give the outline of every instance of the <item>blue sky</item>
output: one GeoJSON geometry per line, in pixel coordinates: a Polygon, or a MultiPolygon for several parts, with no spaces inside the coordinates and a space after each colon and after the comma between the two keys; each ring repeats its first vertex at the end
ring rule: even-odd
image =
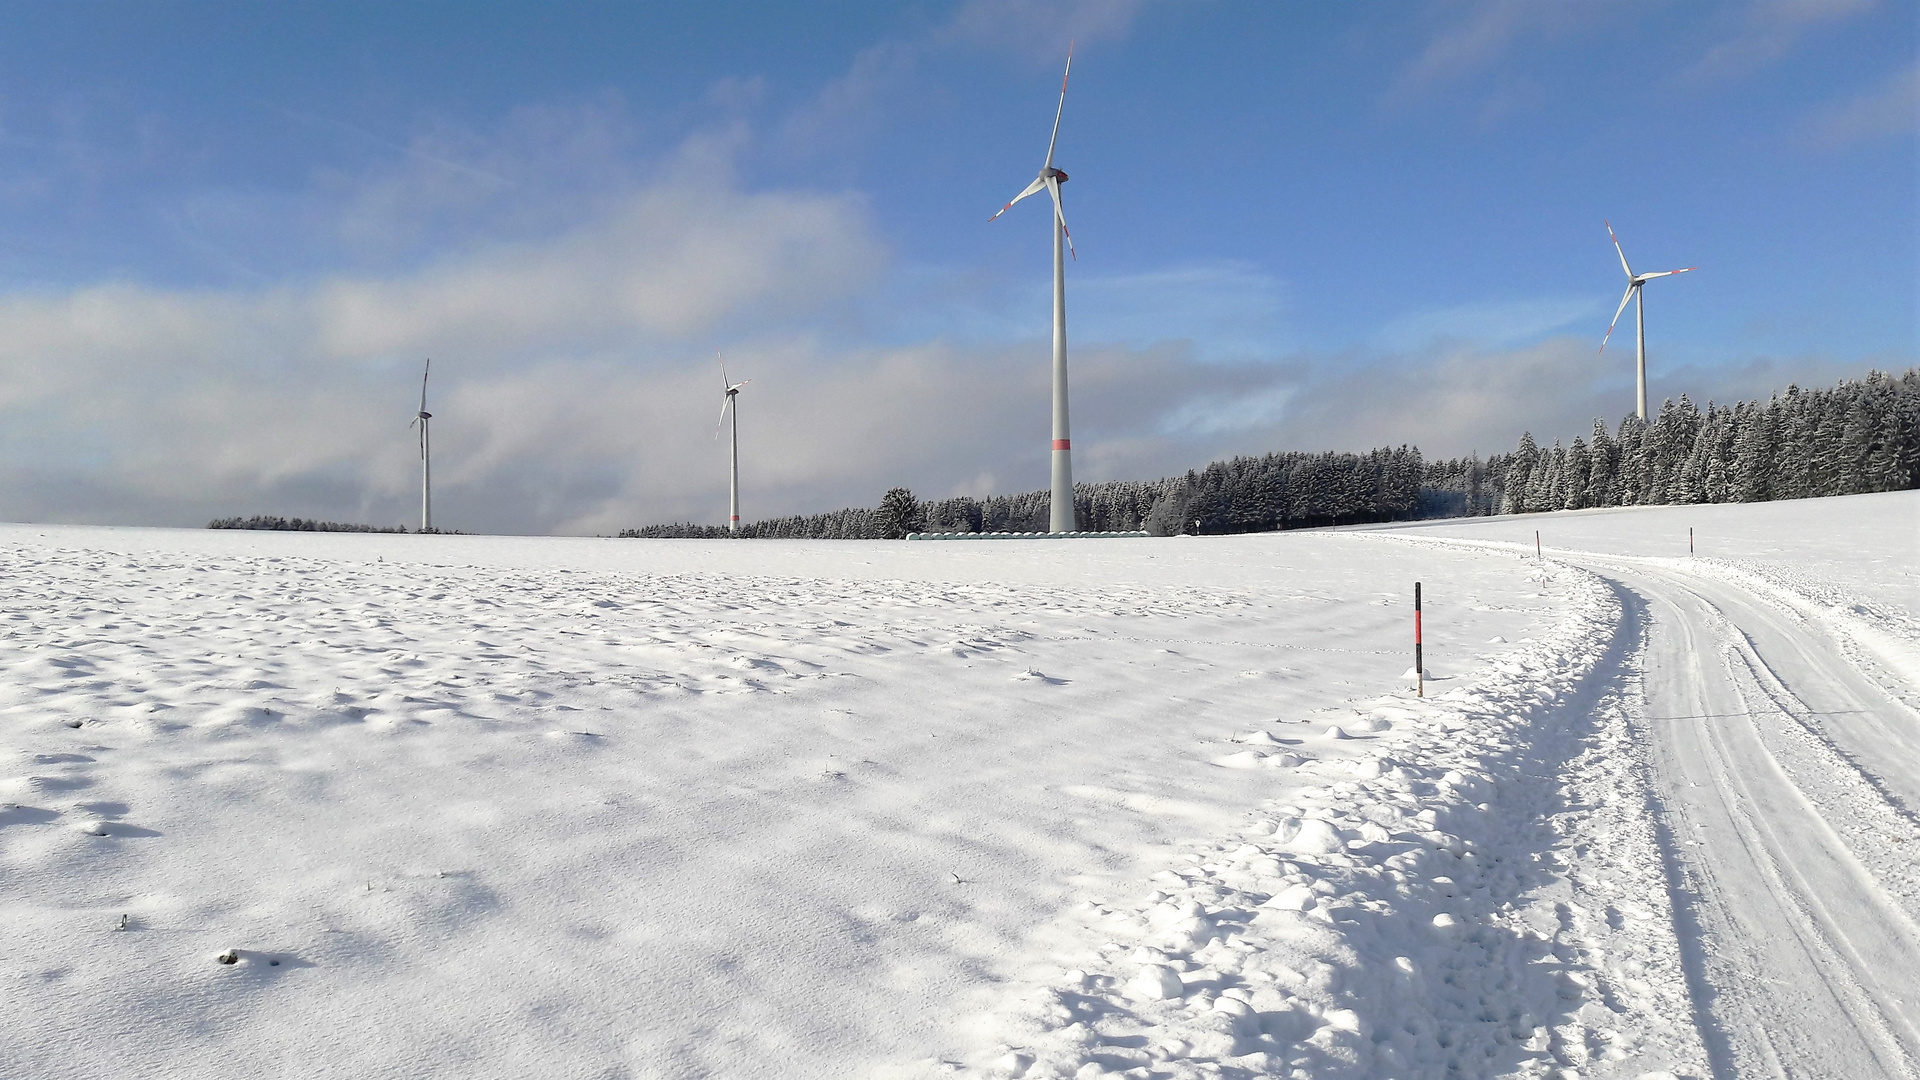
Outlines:
{"type": "Polygon", "coordinates": [[[1917,362],[1916,135],[1920,18],[1912,4],[1850,0],[1743,3],[1040,4],[982,0],[921,5],[89,4],[16,8],[0,53],[0,336],[0,518],[181,524],[252,511],[403,521],[414,463],[406,397],[420,356],[436,355],[442,516],[478,530],[578,532],[723,513],[724,461],[711,438],[714,348],[746,377],[742,438],[748,517],[868,502],[896,482],[929,496],[1033,489],[1045,484],[1046,213],[1028,203],[986,224],[1040,165],[1068,40],[1078,43],[1058,157],[1079,255],[1068,280],[1080,478],[1158,477],[1226,453],[1416,442],[1433,455],[1506,448],[1524,427],[1550,441],[1631,407],[1631,341],[1593,356],[1624,283],[1600,222],[1611,219],[1637,269],[1701,268],[1647,287],[1652,394],[1726,398],[1917,362]]]}

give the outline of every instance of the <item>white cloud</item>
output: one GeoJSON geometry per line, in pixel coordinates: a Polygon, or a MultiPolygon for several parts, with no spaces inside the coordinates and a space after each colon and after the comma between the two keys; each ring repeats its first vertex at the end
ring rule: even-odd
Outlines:
{"type": "MultiPolygon", "coordinates": [[[[1440,24],[1419,54],[1388,87],[1381,100],[1388,106],[1402,106],[1425,96],[1446,85],[1461,82],[1498,65],[1526,38],[1558,36],[1607,13],[1598,5],[1540,3],[1529,0],[1478,0],[1474,3],[1437,5],[1432,10],[1443,13],[1440,24]]],[[[1513,108],[1512,93],[1497,93],[1493,113],[1513,108]]]]}
{"type": "MultiPolygon", "coordinates": [[[[1243,260],[1183,263],[1129,274],[1096,274],[1068,271],[1071,344],[1143,348],[1180,342],[1199,359],[1220,362],[1274,359],[1293,349],[1290,284],[1243,260]]],[[[874,304],[870,320],[892,338],[950,336],[965,341],[1001,342],[1045,333],[1051,317],[1051,277],[1036,276],[1011,281],[975,271],[922,265],[890,272],[885,297],[874,304]]]]}
{"type": "Polygon", "coordinates": [[[82,506],[16,475],[15,483],[43,491],[38,506],[0,495],[11,514],[150,519],[150,506],[172,507],[161,519],[175,523],[226,512],[380,513],[389,521],[413,482],[413,446],[404,425],[420,356],[436,355],[441,474],[456,506],[465,487],[487,506],[484,528],[541,529],[578,515],[579,491],[621,487],[630,470],[612,464],[651,442],[645,418],[660,419],[662,394],[705,385],[710,345],[775,323],[791,328],[861,290],[885,258],[858,197],[812,193],[750,193],[675,179],[612,200],[604,216],[545,241],[491,246],[392,276],[340,275],[307,285],[245,291],[180,291],[121,284],[0,298],[0,417],[8,459],[65,475],[97,503],[82,506]],[[564,497],[531,507],[492,506],[485,488],[515,485],[564,497]],[[87,447],[83,461],[60,452],[62,445],[87,447]]]}
{"type": "MultiPolygon", "coordinates": [[[[889,486],[907,483],[924,497],[1043,487],[1049,432],[1046,348],[1043,339],[840,349],[822,340],[802,315],[738,338],[723,331],[745,309],[825,274],[850,252],[839,226],[814,236],[821,260],[756,271],[757,293],[727,281],[698,303],[710,315],[697,344],[661,331],[613,298],[606,312],[550,305],[545,323],[517,315],[497,340],[464,329],[464,349],[436,355],[436,514],[444,524],[476,531],[605,532],[654,520],[720,520],[726,488],[725,444],[712,438],[719,393],[708,340],[725,338],[731,373],[754,380],[740,400],[744,511],[750,518],[871,503],[889,486]]],[[[424,344],[427,328],[453,325],[445,313],[399,310],[400,301],[474,311],[458,291],[402,279],[347,331],[335,331],[328,289],[185,295],[122,286],[3,301],[0,316],[14,331],[0,351],[0,516],[193,525],[215,516],[261,512],[400,524],[416,514],[418,464],[410,417],[417,371],[413,354],[356,354],[339,346],[375,325],[374,341],[424,344]]],[[[1594,414],[1614,419],[1630,406],[1631,366],[1595,354],[1586,336],[1505,349],[1453,342],[1403,352],[1291,357],[1283,363],[1207,363],[1183,345],[1076,347],[1071,367],[1077,473],[1082,479],[1153,478],[1232,454],[1416,443],[1433,456],[1508,448],[1524,426],[1546,439],[1585,433],[1594,414]]],[[[1763,394],[1792,378],[1818,383],[1851,371],[1800,361],[1727,370],[1656,370],[1655,399],[1687,389],[1697,398],[1763,394]]],[[[802,205],[785,226],[793,237],[841,213],[835,200],[786,195],[763,206],[802,205]]],[[[717,226],[706,220],[663,223],[665,231],[698,237],[717,226]]],[[[733,194],[705,212],[729,218],[757,197],[733,194]]],[[[831,307],[846,283],[826,280],[811,302],[831,307]]],[[[528,258],[533,277],[552,272],[545,249],[528,258]]],[[[514,277],[497,254],[482,278],[514,277]]],[[[653,193],[636,197],[634,206],[680,206],[653,193]]],[[[425,274],[465,280],[458,265],[425,274]]],[[[595,277],[605,264],[586,263],[579,277],[595,277]]]]}
{"type": "Polygon", "coordinates": [[[936,40],[955,40],[1008,52],[1042,64],[1058,64],[1069,42],[1087,44],[1120,39],[1130,31],[1142,5],[1136,0],[969,0],[958,9],[950,22],[934,34],[936,40]]]}
{"type": "Polygon", "coordinates": [[[1864,94],[1829,105],[1813,114],[1806,123],[1805,130],[1811,142],[1824,149],[1833,150],[1890,136],[1911,138],[1920,127],[1920,61],[1896,72],[1879,86],[1864,94]]]}
{"type": "Polygon", "coordinates": [[[817,157],[843,148],[848,140],[867,137],[881,124],[883,116],[911,95],[916,79],[932,56],[957,50],[986,50],[1049,66],[1063,63],[1070,43],[1083,46],[1122,38],[1129,32],[1141,5],[1135,0],[967,0],[945,21],[915,34],[881,42],[860,52],[844,74],[828,83],[811,101],[795,110],[784,119],[777,141],[791,154],[817,157]]]}
{"type": "Polygon", "coordinates": [[[1710,47],[1689,73],[1692,77],[1705,80],[1731,79],[1749,74],[1785,56],[1808,33],[1821,25],[1846,19],[1870,9],[1875,0],[1765,0],[1737,6],[1739,25],[1729,36],[1710,47]]]}
{"type": "Polygon", "coordinates": [[[1080,335],[1088,340],[1146,346],[1173,339],[1188,342],[1198,358],[1209,360],[1271,359],[1291,350],[1291,333],[1287,323],[1289,286],[1253,264],[1238,260],[1183,264],[1143,273],[1076,279],[1073,303],[1080,335]]]}
{"type": "Polygon", "coordinates": [[[1489,348],[1506,348],[1528,343],[1586,320],[1605,320],[1605,302],[1589,297],[1553,297],[1516,301],[1488,301],[1412,312],[1390,321],[1376,337],[1385,350],[1396,352],[1417,350],[1444,343],[1470,343],[1489,348]]]}

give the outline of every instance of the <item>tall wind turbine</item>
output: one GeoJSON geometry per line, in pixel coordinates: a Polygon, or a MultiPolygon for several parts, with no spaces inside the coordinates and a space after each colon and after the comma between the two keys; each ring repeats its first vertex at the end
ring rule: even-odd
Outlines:
{"type": "Polygon", "coordinates": [[[422,505],[421,532],[431,531],[431,488],[429,424],[432,414],[427,411],[427,379],[430,372],[430,357],[423,371],[422,391],[419,411],[409,427],[418,425],[422,468],[422,505]]]}
{"type": "Polygon", "coordinates": [[[1053,200],[1053,212],[1050,227],[1053,243],[1053,329],[1051,499],[1049,531],[1057,533],[1076,531],[1070,451],[1064,283],[1065,257],[1073,248],[1064,217],[1060,187],[1069,176],[1052,165],[1071,65],[1071,45],[1046,158],[1037,178],[989,220],[996,219],[1018,202],[1045,189],[1053,200]]]}
{"type": "Polygon", "coordinates": [[[731,430],[730,473],[730,500],[729,533],[737,533],[739,527],[738,462],[737,398],[741,389],[752,380],[745,380],[736,384],[729,382],[720,353],[716,349],[716,357],[719,363],[722,380],[724,399],[715,435],[716,441],[720,430],[725,424],[731,406],[733,422],[731,430]]]}
{"type": "Polygon", "coordinates": [[[1638,325],[1637,394],[1637,412],[1640,419],[1645,422],[1647,415],[1646,367],[1643,285],[1648,280],[1691,271],[1697,267],[1689,267],[1676,270],[1635,275],[1628,264],[1618,240],[1610,226],[1610,221],[1605,221],[1606,226],[1629,281],[1626,291],[1609,327],[1599,351],[1603,353],[1620,314],[1631,300],[1639,300],[1636,309],[1638,325]]]}

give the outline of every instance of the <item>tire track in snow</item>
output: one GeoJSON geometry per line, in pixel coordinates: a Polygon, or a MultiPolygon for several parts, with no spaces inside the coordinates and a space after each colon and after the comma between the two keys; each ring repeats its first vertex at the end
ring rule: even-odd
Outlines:
{"type": "Polygon", "coordinates": [[[1885,792],[1912,779],[1870,746],[1875,733],[1897,730],[1912,718],[1853,671],[1844,652],[1736,589],[1643,560],[1581,559],[1645,596],[1651,616],[1645,657],[1643,725],[1654,749],[1658,790],[1691,910],[1703,936],[1690,951],[1696,992],[1718,1075],[1835,1076],[1913,1076],[1920,1045],[1920,928],[1916,928],[1911,864],[1889,841],[1891,831],[1911,828],[1912,820],[1885,792]],[[1863,759],[1894,767],[1878,778],[1860,765],[1863,759]]]}

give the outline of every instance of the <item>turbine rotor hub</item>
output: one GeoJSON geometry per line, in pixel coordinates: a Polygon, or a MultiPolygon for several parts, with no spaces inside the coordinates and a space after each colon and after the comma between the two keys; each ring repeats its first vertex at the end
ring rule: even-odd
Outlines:
{"type": "Polygon", "coordinates": [[[1051,177],[1059,182],[1064,183],[1069,179],[1067,174],[1063,171],[1057,168],[1049,166],[1042,171],[1041,175],[1043,178],[1047,177],[1051,177]]]}

